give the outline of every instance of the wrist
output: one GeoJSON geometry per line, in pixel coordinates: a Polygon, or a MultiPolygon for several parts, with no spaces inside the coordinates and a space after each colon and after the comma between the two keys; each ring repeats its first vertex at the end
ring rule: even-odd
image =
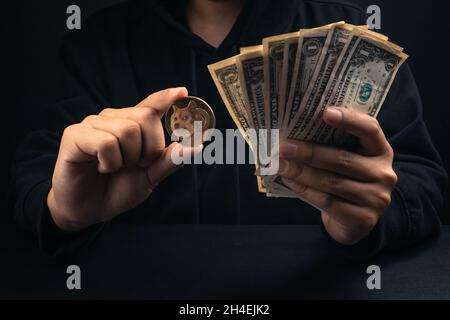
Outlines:
{"type": "Polygon", "coordinates": [[[78,232],[88,227],[88,226],[82,224],[72,219],[68,219],[62,214],[55,197],[53,187],[49,192],[47,198],[47,205],[52,219],[55,225],[62,231],[66,233],[71,233],[78,232]]]}

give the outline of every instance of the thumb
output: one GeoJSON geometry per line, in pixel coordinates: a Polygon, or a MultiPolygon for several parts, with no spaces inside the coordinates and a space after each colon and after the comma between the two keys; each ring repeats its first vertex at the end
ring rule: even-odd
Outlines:
{"type": "Polygon", "coordinates": [[[193,156],[201,152],[203,145],[194,148],[186,147],[176,141],[167,147],[163,152],[160,158],[151,164],[147,171],[148,180],[153,188],[166,178],[184,165],[183,163],[179,164],[172,159],[177,158],[183,158],[183,154],[187,154],[188,153],[193,156]],[[177,153],[177,156],[173,157],[173,153],[177,153]]]}
{"type": "Polygon", "coordinates": [[[150,108],[157,112],[157,114],[161,117],[169,108],[176,100],[187,97],[189,91],[184,87],[180,87],[176,88],[172,88],[163,90],[152,94],[138,104],[136,107],[141,108],[150,108]]]}

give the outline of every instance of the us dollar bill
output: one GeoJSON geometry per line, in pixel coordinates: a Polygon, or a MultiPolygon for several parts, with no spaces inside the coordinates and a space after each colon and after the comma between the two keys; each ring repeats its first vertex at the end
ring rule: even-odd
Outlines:
{"type": "MultiPolygon", "coordinates": [[[[309,81],[307,88],[304,92],[304,96],[302,102],[299,107],[295,106],[290,111],[293,129],[287,128],[287,138],[292,139],[300,139],[298,132],[300,132],[309,122],[311,117],[314,113],[314,109],[318,104],[330,78],[330,76],[342,51],[351,35],[353,27],[342,22],[328,25],[329,30],[315,68],[314,72],[309,81]]],[[[287,188],[282,182],[280,177],[274,176],[270,183],[275,186],[283,189],[287,188]]]]}
{"type": "Polygon", "coordinates": [[[289,93],[290,91],[292,78],[294,71],[299,39],[300,32],[296,32],[293,36],[286,39],[284,44],[283,57],[283,63],[280,83],[279,108],[279,118],[280,130],[284,131],[284,119],[286,112],[286,104],[289,98],[289,93]]]}
{"type": "Polygon", "coordinates": [[[288,128],[289,136],[290,139],[305,140],[306,133],[315,117],[319,116],[317,110],[322,97],[326,89],[333,71],[337,63],[338,59],[350,37],[354,26],[343,24],[345,25],[337,25],[332,27],[329,33],[321,58],[320,58],[310,84],[305,94],[305,98],[302,102],[299,114],[296,115],[292,128],[288,128]]]}
{"type": "MultiPolygon", "coordinates": [[[[284,126],[292,121],[292,124],[298,118],[301,102],[314,74],[316,67],[321,59],[324,48],[327,42],[329,32],[336,24],[331,24],[320,28],[305,30],[301,30],[298,42],[298,46],[296,60],[293,73],[289,99],[288,100],[284,126]]],[[[266,185],[271,186],[278,191],[279,190],[286,192],[291,190],[284,184],[279,176],[273,176],[268,178],[266,185]]],[[[283,131],[282,139],[286,138],[285,134],[289,136],[290,130],[283,131]]],[[[343,22],[339,22],[338,25],[343,25],[343,22]]]]}
{"type": "MultiPolygon", "coordinates": [[[[354,34],[341,59],[338,66],[333,74],[333,79],[330,84],[329,92],[323,97],[320,104],[322,109],[328,106],[345,107],[375,117],[377,116],[399,69],[408,57],[399,46],[390,43],[381,41],[367,33],[355,29],[354,34]]],[[[340,144],[342,141],[342,133],[336,131],[327,125],[319,118],[318,121],[321,124],[312,138],[320,143],[327,143],[340,144]]]]}
{"type": "MultiPolygon", "coordinates": [[[[260,129],[265,129],[266,125],[265,123],[264,84],[264,76],[263,55],[262,46],[247,50],[245,54],[240,54],[237,59],[238,61],[237,66],[240,79],[243,96],[249,109],[253,127],[256,131],[256,135],[252,137],[254,139],[252,149],[254,152],[256,163],[256,172],[259,172],[260,166],[261,168],[260,156],[264,151],[267,156],[267,136],[260,134],[260,129]]],[[[260,180],[258,180],[258,188],[263,190],[263,186],[260,180]]]]}
{"type": "Polygon", "coordinates": [[[261,176],[256,176],[257,182],[257,186],[258,192],[267,194],[268,191],[265,185],[264,184],[263,180],[261,176]]]}
{"type": "Polygon", "coordinates": [[[306,126],[308,125],[308,117],[314,113],[315,108],[320,101],[321,96],[329,79],[330,74],[341,51],[351,33],[351,28],[346,28],[344,23],[339,22],[333,25],[330,25],[325,42],[324,42],[321,54],[318,60],[313,74],[312,75],[307,88],[303,95],[300,105],[297,110],[287,131],[289,139],[301,139],[301,134],[306,126]]]}
{"type": "Polygon", "coordinates": [[[261,46],[262,45],[254,45],[256,46],[252,46],[242,47],[240,49],[240,53],[241,55],[244,54],[251,52],[260,50],[261,46]]]}
{"type": "Polygon", "coordinates": [[[264,67],[262,46],[252,47],[254,49],[246,51],[246,53],[242,54],[238,57],[238,71],[241,76],[240,79],[243,96],[247,103],[251,116],[253,127],[257,130],[262,129],[266,127],[265,123],[264,84],[264,67]]]}
{"type": "Polygon", "coordinates": [[[299,110],[301,102],[310,82],[318,62],[328,34],[328,28],[322,29],[314,29],[300,32],[295,63],[292,77],[291,86],[289,90],[289,97],[286,104],[286,108],[282,126],[285,128],[289,127],[289,124],[293,121],[299,110]]]}
{"type": "Polygon", "coordinates": [[[238,70],[238,55],[210,65],[209,64],[208,69],[223,101],[234,122],[244,138],[249,144],[251,147],[251,140],[248,135],[249,129],[253,127],[248,106],[244,97],[238,70]]]}
{"type": "Polygon", "coordinates": [[[262,178],[263,183],[266,187],[266,193],[268,197],[279,198],[299,198],[298,195],[291,190],[283,183],[281,178],[279,177],[278,176],[276,180],[269,176],[267,176],[262,178]]]}
{"type": "Polygon", "coordinates": [[[297,35],[297,33],[289,33],[263,39],[264,70],[265,98],[266,123],[268,129],[275,129],[279,128],[279,98],[281,91],[280,89],[281,85],[281,76],[283,68],[283,60],[284,46],[286,39],[297,35]]]}
{"type": "MultiPolygon", "coordinates": [[[[332,84],[330,80],[333,72],[330,73],[326,72],[327,77],[325,78],[326,84],[325,90],[321,93],[319,105],[314,108],[314,113],[310,114],[305,120],[306,126],[301,133],[300,139],[307,141],[317,142],[320,132],[323,128],[324,122],[322,121],[323,113],[325,109],[321,104],[323,96],[329,93],[329,89],[332,84]]],[[[388,42],[388,37],[370,30],[369,31],[367,26],[355,26],[347,24],[343,26],[336,27],[335,34],[337,29],[337,39],[340,43],[335,51],[339,53],[336,59],[332,59],[332,64],[328,64],[327,70],[335,70],[330,68],[338,65],[340,55],[344,51],[346,43],[348,43],[349,38],[353,37],[355,32],[358,34],[365,34],[375,38],[384,42],[388,42]],[[342,29],[346,29],[343,33],[342,29]]],[[[399,51],[403,51],[403,49],[393,44],[390,45],[394,47],[399,51]]],[[[333,51],[333,45],[330,45],[331,50],[333,51]]]]}

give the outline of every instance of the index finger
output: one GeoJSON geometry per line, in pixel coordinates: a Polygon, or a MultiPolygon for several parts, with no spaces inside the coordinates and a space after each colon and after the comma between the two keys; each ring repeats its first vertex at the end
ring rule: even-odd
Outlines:
{"type": "Polygon", "coordinates": [[[324,117],[324,121],[331,126],[335,128],[344,130],[344,131],[357,137],[361,146],[369,155],[374,156],[382,154],[391,148],[377,120],[370,116],[350,109],[344,108],[329,107],[325,110],[324,117]]]}

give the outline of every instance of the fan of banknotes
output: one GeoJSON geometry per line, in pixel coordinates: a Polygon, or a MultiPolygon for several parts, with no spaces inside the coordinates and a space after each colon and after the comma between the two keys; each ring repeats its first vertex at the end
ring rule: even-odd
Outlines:
{"type": "MultiPolygon", "coordinates": [[[[368,30],[367,26],[355,26],[342,21],[313,29],[302,29],[297,32],[279,35],[263,39],[262,45],[242,48],[240,54],[208,66],[210,72],[223,101],[233,120],[252,150],[255,150],[255,140],[249,138],[248,131],[264,129],[270,130],[277,129],[280,139],[291,139],[333,145],[341,144],[346,136],[342,133],[328,126],[323,120],[322,114],[326,107],[332,105],[338,107],[349,108],[376,117],[382,106],[399,68],[408,57],[399,46],[389,41],[384,35],[368,30]]],[[[259,176],[257,160],[257,179],[259,191],[271,197],[298,197],[284,185],[278,176],[259,176]]],[[[267,140],[267,150],[273,144],[267,140]]]]}

